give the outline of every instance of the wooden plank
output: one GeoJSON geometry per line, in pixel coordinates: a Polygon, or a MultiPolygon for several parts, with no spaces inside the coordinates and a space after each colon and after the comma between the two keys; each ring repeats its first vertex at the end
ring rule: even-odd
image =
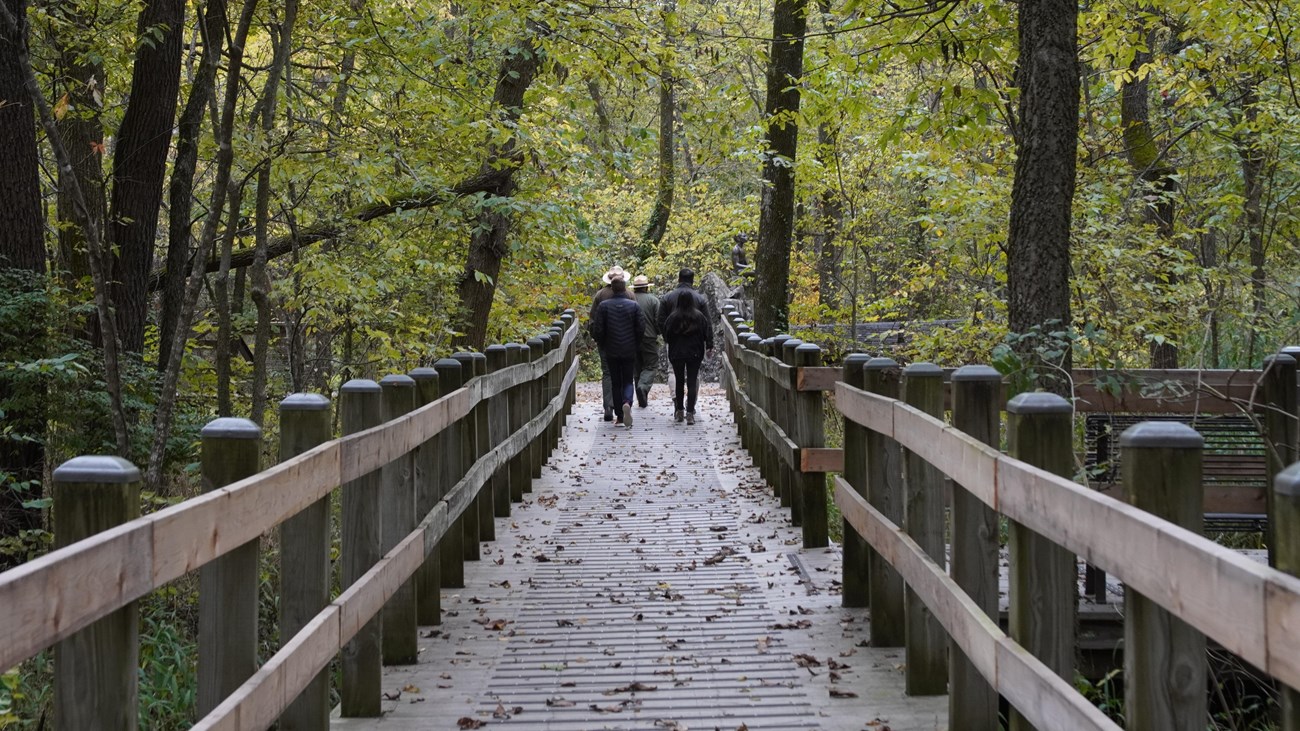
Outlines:
{"type": "MultiPolygon", "coordinates": [[[[1264,668],[1269,674],[1279,678],[1300,678],[1300,599],[1300,579],[1281,573],[1274,573],[1269,576],[1265,591],[1266,603],[1265,632],[1267,636],[1268,658],[1264,668]]],[[[1292,679],[1288,684],[1293,688],[1300,689],[1292,679]]]]}
{"type": "Polygon", "coordinates": [[[893,435],[902,447],[923,458],[926,462],[935,465],[943,459],[945,449],[958,446],[949,437],[948,429],[942,420],[901,402],[894,402],[893,435]]]}
{"type": "Polygon", "coordinates": [[[0,668],[9,668],[151,591],[154,587],[151,577],[153,523],[142,517],[23,564],[0,575],[0,657],[0,668]]]}
{"type": "Polygon", "coordinates": [[[345,643],[358,633],[365,624],[379,612],[387,601],[424,561],[424,537],[421,529],[417,529],[407,536],[358,580],[349,587],[332,603],[340,607],[339,638],[341,643],[345,643]]]}
{"type": "Polygon", "coordinates": [[[832,367],[819,366],[815,367],[798,367],[796,373],[796,391],[834,391],[837,383],[841,381],[843,374],[843,369],[839,367],[832,367]]]}
{"type": "Polygon", "coordinates": [[[987,505],[993,505],[997,503],[996,490],[997,464],[1002,455],[1000,451],[950,426],[945,426],[941,438],[943,448],[936,454],[932,463],[945,474],[957,482],[968,492],[987,505]]]}
{"type": "Polygon", "coordinates": [[[800,471],[804,473],[816,473],[843,472],[844,459],[843,450],[839,448],[809,447],[800,448],[800,471]]]}
{"type": "Polygon", "coordinates": [[[840,413],[850,420],[886,437],[894,438],[894,424],[893,399],[870,393],[839,382],[835,390],[836,406],[840,413]]]}
{"type": "Polygon", "coordinates": [[[342,452],[340,459],[341,481],[346,482],[373,471],[410,451],[470,412],[476,400],[477,384],[472,384],[457,389],[403,417],[339,439],[342,452]]]}
{"type": "Polygon", "coordinates": [[[1022,647],[1007,638],[997,644],[997,660],[998,676],[996,688],[1037,729],[1069,729],[1073,731],[1119,731],[1119,727],[1089,701],[1074,690],[1072,684],[1058,677],[1022,647]]]}

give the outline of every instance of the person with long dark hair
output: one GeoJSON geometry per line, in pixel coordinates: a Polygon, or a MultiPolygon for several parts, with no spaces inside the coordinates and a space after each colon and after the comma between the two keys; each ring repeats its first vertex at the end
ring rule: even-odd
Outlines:
{"type": "Polygon", "coordinates": [[[660,312],[661,332],[668,347],[668,356],[675,375],[674,421],[695,424],[699,370],[705,354],[713,349],[712,327],[707,313],[707,301],[693,286],[694,271],[684,267],[679,273],[679,285],[662,298],[660,312]]]}

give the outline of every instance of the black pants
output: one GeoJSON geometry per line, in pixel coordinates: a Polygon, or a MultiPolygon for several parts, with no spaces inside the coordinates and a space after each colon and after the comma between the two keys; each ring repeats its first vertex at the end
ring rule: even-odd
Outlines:
{"type": "Polygon", "coordinates": [[[621,410],[623,404],[634,404],[634,382],[636,358],[623,358],[607,357],[612,386],[611,391],[614,402],[616,420],[622,420],[621,410]]]}
{"type": "Polygon", "coordinates": [[[675,378],[675,388],[674,405],[676,410],[684,410],[690,413],[694,413],[698,395],[698,376],[703,359],[693,359],[689,360],[671,360],[675,378]],[[686,393],[686,402],[683,408],[683,393],[684,389],[686,393]]]}

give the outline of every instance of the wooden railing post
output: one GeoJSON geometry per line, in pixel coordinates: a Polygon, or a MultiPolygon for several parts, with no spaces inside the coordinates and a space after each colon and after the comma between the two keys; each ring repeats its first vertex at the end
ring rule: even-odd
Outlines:
{"type": "MultiPolygon", "coordinates": [[[[755,418],[743,411],[743,403],[737,394],[737,409],[743,419],[743,426],[745,437],[745,445],[755,466],[765,469],[761,461],[765,453],[761,430],[755,418]]],[[[738,359],[738,386],[757,408],[761,408],[766,389],[760,388],[761,381],[752,366],[742,357],[738,359]]],[[[762,337],[750,332],[741,343],[746,350],[756,355],[762,355],[762,337]]]]}
{"type": "MultiPolygon", "coordinates": [[[[1010,580],[1009,630],[1012,638],[1067,682],[1073,680],[1078,599],[1076,559],[1072,553],[1013,520],[1009,527],[1010,580]]],[[[1019,394],[1007,404],[1009,453],[1012,457],[1068,479],[1075,472],[1072,445],[1072,407],[1066,400],[1054,394],[1041,392],[1019,394]]],[[[1020,731],[1033,728],[1024,717],[1012,709],[1010,731],[1020,731]]]]}
{"type": "MultiPolygon", "coordinates": [[[[874,647],[903,647],[905,642],[904,584],[900,575],[879,553],[868,548],[869,599],[871,610],[871,642],[874,647]]],[[[866,437],[867,487],[868,502],[896,525],[903,525],[903,481],[902,462],[899,445],[893,438],[869,430],[866,437]]],[[[870,359],[863,367],[865,391],[894,399],[900,396],[901,369],[893,359],[879,357],[870,359]]]]}
{"type": "MultiPolygon", "coordinates": [[[[562,377],[561,360],[547,371],[545,378],[545,390],[542,402],[545,408],[558,394],[562,377]]],[[[543,448],[545,453],[544,458],[548,461],[558,444],[560,431],[560,421],[558,412],[549,422],[542,437],[544,441],[543,448]]],[[[541,336],[546,345],[545,352],[548,357],[559,349],[561,333],[553,327],[541,336]]]]}
{"type": "MultiPolygon", "coordinates": [[[[941,624],[920,598],[909,588],[905,593],[906,668],[905,675],[906,692],[910,695],[941,695],[947,692],[948,668],[948,639],[941,624]]],[[[944,482],[942,472],[905,448],[902,453],[905,472],[904,531],[941,567],[947,559],[944,535],[944,482]]],[[[903,369],[903,401],[929,415],[942,419],[944,408],[942,369],[930,363],[915,363],[903,369]]]]}
{"type": "MultiPolygon", "coordinates": [[[[564,332],[568,333],[570,328],[576,320],[576,313],[571,309],[566,309],[560,319],[563,323],[564,332]]],[[[566,416],[571,414],[576,402],[576,389],[577,385],[576,380],[570,384],[567,403],[566,416]]],[[[571,362],[576,359],[577,339],[575,338],[569,345],[568,351],[565,358],[566,364],[571,362]]]]}
{"type": "MultiPolygon", "coordinates": [[[[541,438],[534,438],[526,449],[529,455],[529,465],[531,478],[536,479],[541,477],[543,464],[545,459],[541,438]]],[[[528,413],[529,422],[542,411],[543,398],[542,378],[533,378],[527,386],[530,407],[528,413]]],[[[527,340],[526,344],[529,353],[528,360],[534,362],[541,360],[545,353],[544,344],[540,338],[535,337],[527,340]]],[[[531,479],[526,491],[531,492],[531,479]]]]}
{"type": "MultiPolygon", "coordinates": [[[[464,588],[465,533],[467,521],[465,512],[451,523],[439,544],[439,553],[441,561],[441,584],[443,588],[464,588]]],[[[446,426],[439,461],[441,466],[439,498],[443,500],[464,475],[468,467],[464,460],[466,455],[464,419],[446,426]]],[[[434,363],[443,396],[448,395],[462,387],[467,377],[460,361],[452,358],[443,358],[434,363]]]]}
{"type": "MultiPolygon", "coordinates": [[[[868,547],[866,542],[845,519],[842,527],[843,543],[842,574],[842,607],[869,607],[869,584],[868,547]]],[[[844,457],[843,478],[860,496],[867,497],[866,429],[845,416],[843,420],[843,453],[844,457]]],[[[864,386],[863,366],[871,359],[867,354],[856,353],[845,356],[841,380],[847,385],[861,390],[864,386]]]]}
{"type": "MultiPolygon", "coordinates": [[[[803,527],[802,535],[804,548],[818,548],[827,546],[829,542],[828,527],[828,499],[825,472],[804,472],[801,466],[796,471],[802,501],[803,527]]],[[[820,448],[825,446],[823,399],[821,391],[797,391],[796,383],[792,383],[792,394],[794,398],[796,414],[793,439],[800,448],[820,448]]],[[[823,361],[820,347],[811,343],[804,343],[795,348],[794,363],[796,367],[819,367],[823,361]]],[[[796,455],[802,464],[801,454],[796,455]]]]}
{"type": "MultiPolygon", "coordinates": [[[[779,397],[781,418],[780,427],[787,436],[792,436],[798,416],[796,408],[795,371],[796,360],[795,353],[797,347],[803,344],[802,340],[795,338],[788,338],[781,343],[780,352],[775,354],[778,360],[791,367],[787,372],[789,377],[787,382],[778,386],[781,390],[779,397]]],[[[791,524],[802,529],[803,519],[804,498],[802,494],[802,475],[798,469],[782,458],[779,465],[790,496],[791,524]]]]}
{"type": "MultiPolygon", "coordinates": [[[[510,495],[512,502],[521,502],[530,480],[530,475],[527,463],[527,449],[519,451],[509,462],[510,468],[510,495]]],[[[508,390],[508,398],[511,434],[517,431],[529,420],[525,386],[519,385],[508,390]]],[[[528,355],[528,347],[519,343],[506,343],[509,366],[515,366],[526,362],[528,355]]]]}
{"type": "MultiPolygon", "coordinates": [[[[285,647],[330,601],[330,560],[331,542],[329,497],[323,497],[283,523],[280,528],[280,602],[279,623],[280,647],[285,647]]],[[[330,400],[321,394],[295,393],[280,402],[280,460],[285,461],[328,441],[332,435],[330,400]]],[[[326,671],[320,671],[280,717],[279,728],[289,731],[327,728],[329,723],[329,680],[326,671]]]]}
{"type": "MultiPolygon", "coordinates": [[[[381,526],[379,505],[380,477],[377,470],[350,481],[342,486],[341,585],[345,589],[362,577],[382,556],[380,549],[381,526]]],[[[381,713],[381,616],[375,616],[347,643],[342,653],[341,716],[346,717],[378,717],[381,713]]],[[[380,386],[372,380],[354,379],[340,387],[340,404],[342,431],[346,436],[382,424],[382,403],[380,386]]]]}
{"type": "MultiPolygon", "coordinates": [[[[198,717],[204,716],[231,694],[257,670],[256,655],[258,631],[259,541],[255,538],[200,567],[200,593],[198,646],[198,717]]],[[[201,430],[201,465],[204,492],[210,492],[257,473],[260,469],[261,429],[248,419],[224,417],[213,420],[201,430]]]]}
{"type": "MultiPolygon", "coordinates": [[[[476,461],[479,453],[477,424],[479,412],[476,406],[454,427],[459,430],[461,449],[461,467],[457,475],[457,480],[464,476],[476,461]]],[[[463,560],[468,561],[480,561],[480,502],[476,499],[469,503],[460,520],[463,537],[463,560]]],[[[474,376],[473,353],[462,351],[453,353],[451,357],[461,364],[462,385],[470,382],[474,376]]]]}
{"type": "MultiPolygon", "coordinates": [[[[996,623],[999,611],[999,521],[997,513],[958,484],[953,485],[951,507],[951,574],[955,582],[996,623]]],[[[952,375],[953,399],[953,424],[958,430],[996,449],[1000,443],[1001,374],[993,368],[982,365],[968,365],[957,369],[952,375]]],[[[949,651],[949,718],[962,719],[962,727],[971,731],[998,731],[998,696],[958,646],[952,642],[949,651]]]]}
{"type": "MultiPolygon", "coordinates": [[[[1283,470],[1273,481],[1274,509],[1270,516],[1270,523],[1276,526],[1277,545],[1275,555],[1277,569],[1290,575],[1300,577],[1300,462],[1283,470]]],[[[1300,690],[1280,683],[1281,715],[1279,729],[1293,731],[1300,728],[1300,690]]]]}
{"type": "MultiPolygon", "coordinates": [[[[414,459],[414,476],[415,508],[417,520],[422,521],[436,506],[442,496],[439,492],[442,488],[439,473],[441,469],[443,434],[437,434],[417,448],[414,459]]],[[[441,565],[440,546],[435,546],[416,572],[416,603],[418,624],[424,626],[441,624],[441,565]]],[[[442,394],[437,370],[430,367],[420,367],[412,370],[409,374],[415,382],[416,407],[422,407],[437,400],[442,394]]]]}
{"type": "MultiPolygon", "coordinates": [[[[54,729],[136,729],[138,712],[138,604],[131,602],[54,645],[54,729]]],[[[80,456],[67,461],[53,471],[54,549],[59,549],[139,517],[141,472],[130,462],[117,456],[80,456]]]]}
{"type": "MultiPolygon", "coordinates": [[[[776,445],[770,445],[770,453],[768,463],[768,473],[765,477],[778,497],[782,508],[792,508],[793,489],[788,479],[788,473],[776,445]]],[[[783,404],[788,400],[781,385],[771,378],[765,375],[762,379],[766,391],[765,410],[772,423],[784,429],[785,425],[783,404]]],[[[791,338],[788,334],[780,334],[767,339],[764,354],[779,362],[783,360],[783,343],[791,338]]]]}
{"type": "MultiPolygon", "coordinates": [[[[489,408],[490,443],[494,448],[511,435],[507,392],[501,392],[491,398],[489,408]]],[[[490,481],[492,495],[493,513],[495,517],[510,517],[511,507],[509,483],[509,463],[507,462],[494,471],[490,481]]],[[[486,348],[487,366],[488,372],[495,373],[508,366],[508,352],[503,344],[493,344],[486,348]]]]}
{"type": "MultiPolygon", "coordinates": [[[[381,554],[387,554],[417,526],[412,468],[413,454],[407,453],[381,467],[381,554]]],[[[415,583],[409,580],[401,585],[385,604],[382,613],[382,659],[384,665],[407,665],[416,663],[418,652],[418,634],[415,583]]],[[[380,380],[383,406],[383,420],[387,422],[408,414],[414,406],[414,380],[405,374],[392,374],[380,380]]]]}
{"type": "MultiPolygon", "coordinates": [[[[1208,715],[1206,641],[1204,635],[1167,610],[1128,587],[1124,599],[1124,662],[1126,727],[1134,730],[1203,731],[1208,715]]],[[[1118,440],[1122,455],[1122,479],[1127,499],[1133,506],[1200,534],[1203,525],[1202,436],[1188,425],[1171,422],[1142,422],[1126,430],[1118,440]]]]}
{"type": "MultiPolygon", "coordinates": [[[[1296,359],[1283,353],[1264,358],[1261,388],[1260,420],[1263,430],[1266,449],[1266,484],[1272,484],[1273,479],[1288,465],[1296,461],[1297,425],[1296,419],[1297,409],[1296,359]]],[[[1275,566],[1276,532],[1272,518],[1274,511],[1274,495],[1272,490],[1265,490],[1268,518],[1265,528],[1265,542],[1268,548],[1269,566],[1275,566]]]]}
{"type": "MultiPolygon", "coordinates": [[[[494,507],[492,499],[490,478],[480,489],[475,501],[478,524],[478,541],[496,541],[494,507]]],[[[491,449],[489,415],[489,405],[486,399],[482,399],[474,408],[476,436],[475,441],[475,461],[482,459],[491,449]]],[[[487,362],[485,353],[472,352],[473,376],[478,377],[487,374],[487,362]]],[[[475,561],[481,554],[481,546],[475,546],[475,561]]]]}

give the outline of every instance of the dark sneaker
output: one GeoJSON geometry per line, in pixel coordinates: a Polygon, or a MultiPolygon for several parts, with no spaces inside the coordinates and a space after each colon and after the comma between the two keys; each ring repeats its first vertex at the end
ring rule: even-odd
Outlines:
{"type": "Polygon", "coordinates": [[[683,421],[685,412],[681,409],[676,409],[674,415],[674,421],[679,423],[683,421]]]}
{"type": "Polygon", "coordinates": [[[614,420],[613,413],[611,409],[605,409],[603,419],[606,423],[614,420]]]}
{"type": "Polygon", "coordinates": [[[646,408],[648,404],[648,394],[645,390],[638,388],[636,392],[638,406],[641,408],[646,408]]]}
{"type": "Polygon", "coordinates": [[[686,425],[695,425],[695,412],[686,412],[686,425]]]}
{"type": "Polygon", "coordinates": [[[632,407],[630,403],[625,403],[622,408],[622,422],[630,429],[633,425],[632,407]]]}

